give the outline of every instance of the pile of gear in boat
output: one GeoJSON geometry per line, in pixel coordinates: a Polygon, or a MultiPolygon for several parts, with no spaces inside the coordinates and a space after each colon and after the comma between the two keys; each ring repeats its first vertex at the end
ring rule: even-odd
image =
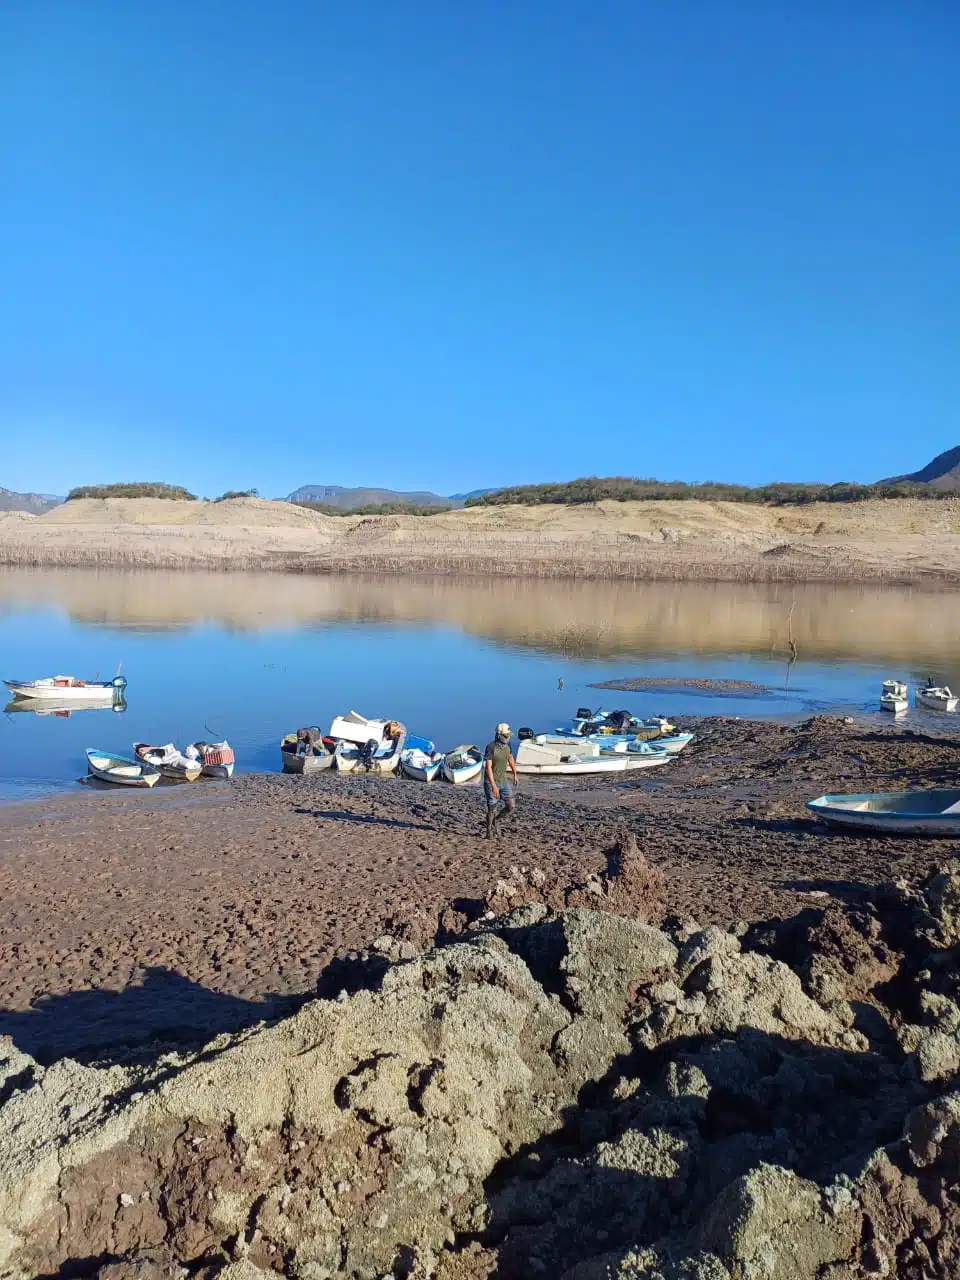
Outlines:
{"type": "MultiPolygon", "coordinates": [[[[345,773],[401,773],[414,780],[429,782],[441,777],[457,786],[479,779],[483,768],[483,752],[474,744],[461,744],[448,751],[440,751],[431,739],[408,733],[405,726],[397,720],[369,719],[353,711],[334,718],[327,733],[316,726],[302,728],[285,736],[280,745],[283,771],[304,774],[330,769],[345,773]]],[[[608,712],[581,707],[573,720],[546,733],[520,728],[515,759],[518,773],[577,776],[631,772],[667,764],[694,739],[691,733],[681,733],[665,718],[638,719],[625,711],[608,712]]]]}

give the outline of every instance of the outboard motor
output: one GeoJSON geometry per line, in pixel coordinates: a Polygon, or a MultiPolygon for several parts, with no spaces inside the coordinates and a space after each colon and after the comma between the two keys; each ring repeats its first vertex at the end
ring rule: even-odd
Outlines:
{"type": "Polygon", "coordinates": [[[518,731],[517,737],[519,741],[532,740],[536,737],[535,733],[528,727],[521,727],[518,731]]]}
{"type": "Polygon", "coordinates": [[[593,716],[593,712],[591,708],[580,707],[577,710],[576,718],[590,720],[593,716]]]}
{"type": "Polygon", "coordinates": [[[360,766],[364,769],[368,771],[372,768],[373,763],[379,744],[375,739],[370,739],[364,745],[359,748],[358,759],[360,766]]]}
{"type": "Polygon", "coordinates": [[[123,691],[127,686],[127,681],[125,677],[117,675],[111,682],[113,689],[118,693],[123,691]]]}
{"type": "Polygon", "coordinates": [[[607,719],[607,724],[616,729],[622,731],[631,723],[632,719],[631,715],[628,711],[620,710],[610,714],[607,719]]]}

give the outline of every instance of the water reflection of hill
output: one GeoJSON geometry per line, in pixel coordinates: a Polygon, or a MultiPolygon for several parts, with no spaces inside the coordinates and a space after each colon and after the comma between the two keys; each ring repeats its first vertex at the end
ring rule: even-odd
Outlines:
{"type": "Polygon", "coordinates": [[[82,624],[160,631],[210,624],[241,631],[281,630],[351,621],[447,625],[499,643],[583,656],[679,650],[707,654],[736,652],[762,654],[785,650],[790,629],[803,659],[855,658],[936,667],[960,630],[960,591],[822,586],[737,585],[720,583],[636,584],[523,580],[377,579],[266,574],[50,570],[0,571],[0,612],[26,605],[60,609],[82,624]]]}

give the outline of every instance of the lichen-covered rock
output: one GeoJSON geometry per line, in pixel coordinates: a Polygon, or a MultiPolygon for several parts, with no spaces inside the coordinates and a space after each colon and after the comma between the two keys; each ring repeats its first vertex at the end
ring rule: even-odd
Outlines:
{"type": "MultiPolygon", "coordinates": [[[[310,1003],[282,1022],[219,1038],[193,1057],[168,1054],[147,1068],[40,1067],[8,1042],[0,1041],[0,1279],[79,1274],[104,1280],[155,1280],[188,1272],[200,1280],[259,1280],[281,1273],[297,1280],[547,1280],[859,1280],[882,1275],[928,1280],[960,1275],[960,1096],[951,1086],[959,1068],[956,960],[927,906],[907,960],[881,948],[882,930],[902,932],[920,917],[891,896],[891,920],[808,922],[762,948],[756,931],[683,928],[673,934],[615,915],[528,902],[501,919],[484,919],[458,941],[413,954],[416,942],[388,929],[378,944],[377,986],[310,1003]],[[842,949],[849,934],[854,956],[872,955],[900,1006],[884,1012],[842,949]],[[791,948],[799,937],[829,940],[829,966],[791,948]]],[[[949,925],[953,873],[923,900],[949,925]]]]}
{"type": "Polygon", "coordinates": [[[924,895],[928,909],[936,924],[943,945],[950,947],[960,945],[960,861],[955,860],[948,863],[930,878],[924,888],[924,895]]]}

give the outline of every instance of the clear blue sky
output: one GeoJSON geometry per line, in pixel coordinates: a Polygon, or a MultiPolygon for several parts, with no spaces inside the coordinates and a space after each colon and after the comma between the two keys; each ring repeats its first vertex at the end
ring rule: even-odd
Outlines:
{"type": "Polygon", "coordinates": [[[79,482],[167,478],[208,494],[250,485],[273,497],[308,481],[456,490],[599,473],[741,480],[872,478],[920,465],[960,439],[960,5],[953,0],[386,0],[8,0],[0,19],[0,486],[60,492],[79,482]]]}

